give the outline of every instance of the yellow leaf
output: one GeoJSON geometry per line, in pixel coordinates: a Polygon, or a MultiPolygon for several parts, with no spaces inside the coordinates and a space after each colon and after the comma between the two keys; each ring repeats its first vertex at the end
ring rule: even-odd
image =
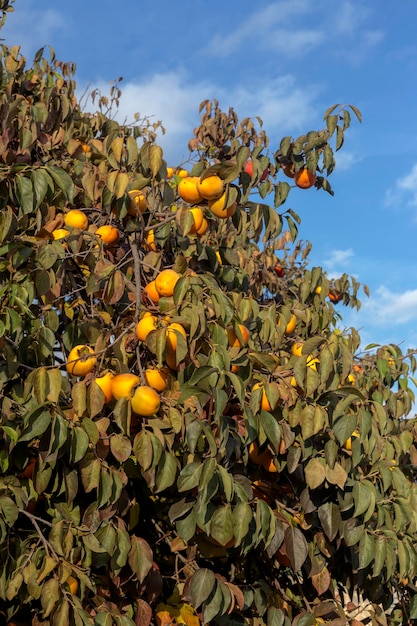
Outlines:
{"type": "Polygon", "coordinates": [[[182,603],[179,607],[179,615],[177,618],[177,624],[185,624],[188,626],[200,626],[200,622],[192,606],[186,603],[182,603]]]}

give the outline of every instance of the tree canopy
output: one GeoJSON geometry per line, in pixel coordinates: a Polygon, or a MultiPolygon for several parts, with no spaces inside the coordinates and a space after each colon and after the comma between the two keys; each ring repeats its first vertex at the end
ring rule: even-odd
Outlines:
{"type": "MultiPolygon", "coordinates": [[[[190,160],[174,167],[167,163],[157,139],[158,126],[144,120],[122,125],[113,117],[122,91],[116,81],[107,97],[94,91],[97,113],[87,113],[75,96],[75,65],[58,61],[52,49],[40,49],[30,66],[18,48],[1,45],[0,64],[0,614],[6,623],[63,626],[157,626],[202,624],[272,626],[361,623],[402,624],[416,618],[417,455],[415,421],[406,418],[412,410],[415,356],[395,345],[361,347],[357,329],[343,329],[341,306],[359,307],[359,283],[345,274],[335,280],[309,262],[310,243],[299,238],[300,218],[289,206],[289,194],[334,193],[328,181],[352,119],[362,120],[354,105],[334,105],[325,112],[323,128],[271,145],[261,119],[240,119],[234,110],[223,111],[215,99],[200,104],[201,121],[189,140],[190,160]]],[[[3,15],[11,9],[10,1],[0,2],[3,15]]]]}

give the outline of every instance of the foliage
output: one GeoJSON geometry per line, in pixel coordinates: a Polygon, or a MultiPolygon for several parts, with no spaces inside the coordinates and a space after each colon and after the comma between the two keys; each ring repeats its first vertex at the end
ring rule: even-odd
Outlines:
{"type": "MultiPolygon", "coordinates": [[[[325,129],[282,140],[278,150],[271,150],[260,120],[239,120],[234,111],[222,112],[217,101],[201,103],[202,120],[190,143],[191,176],[220,176],[225,186],[227,205],[238,202],[234,215],[225,219],[215,217],[204,200],[200,204],[209,227],[200,235],[188,204],[178,195],[179,174],[170,175],[152,125],[121,125],[110,117],[111,103],[104,98],[96,114],[85,113],[75,98],[74,67],[40,51],[29,68],[17,48],[2,46],[0,106],[0,403],[0,614],[6,622],[61,625],[236,624],[341,624],[371,616],[375,623],[401,623],[417,616],[413,597],[416,574],[417,493],[414,480],[417,454],[414,420],[404,420],[415,398],[409,386],[416,364],[412,351],[404,354],[397,345],[374,346],[359,354],[360,337],[354,328],[341,332],[339,306],[359,307],[359,283],[345,275],[331,282],[321,268],[308,266],[309,244],[297,240],[300,217],[286,205],[293,172],[305,167],[317,174],[315,187],[333,193],[327,179],[335,165],[334,152],[341,148],[354,106],[333,107],[325,113],[325,129]],[[159,410],[148,418],[133,413],[129,393],[118,379],[117,401],[97,379],[106,372],[135,374],[132,393],[147,383],[146,371],[164,367],[159,410]],[[145,289],[167,267],[178,272],[173,294],[151,299],[145,289]],[[90,221],[87,230],[70,228],[64,238],[55,238],[69,210],[81,209],[90,221]],[[75,346],[88,346],[85,376],[74,377],[65,363],[75,346]],[[95,234],[99,226],[117,226],[119,241],[108,245],[95,234]],[[137,337],[136,325],[145,312],[154,316],[144,342],[137,337]],[[144,211],[134,204],[132,190],[142,190],[144,211]],[[295,343],[302,342],[302,355],[292,353],[295,343]],[[251,158],[252,175],[244,170],[251,158]]],[[[110,98],[116,101],[121,93],[115,86],[110,98]]]]}

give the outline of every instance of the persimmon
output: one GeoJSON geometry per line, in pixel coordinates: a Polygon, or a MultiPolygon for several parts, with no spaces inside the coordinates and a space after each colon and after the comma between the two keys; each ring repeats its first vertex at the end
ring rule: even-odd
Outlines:
{"type": "Polygon", "coordinates": [[[293,355],[296,356],[302,356],[303,342],[298,341],[293,344],[291,350],[293,355]]]}
{"type": "Polygon", "coordinates": [[[94,382],[99,386],[103,393],[105,398],[105,402],[108,403],[113,399],[112,388],[112,382],[115,376],[113,372],[108,371],[94,379],[94,382]]]}
{"type": "Polygon", "coordinates": [[[148,248],[152,251],[157,251],[157,248],[155,242],[155,234],[153,228],[152,230],[148,231],[145,238],[146,246],[148,248]]]}
{"type": "Polygon", "coordinates": [[[204,234],[207,230],[209,226],[209,223],[207,219],[203,216],[202,222],[200,227],[196,232],[197,235],[200,236],[204,234]]]}
{"type": "MultiPolygon", "coordinates": [[[[284,333],[287,335],[291,335],[294,331],[297,323],[297,319],[295,315],[296,314],[291,314],[290,318],[286,325],[286,327],[284,333]]],[[[278,321],[278,326],[280,326],[280,318],[278,321]]]]}
{"type": "Polygon", "coordinates": [[[111,382],[111,389],[114,400],[119,400],[122,398],[130,398],[132,394],[133,389],[141,383],[139,376],[129,372],[115,375],[111,382]]]}
{"type": "Polygon", "coordinates": [[[64,222],[67,227],[76,228],[82,230],[87,230],[89,223],[88,218],[83,211],[77,209],[73,209],[64,215],[64,222]]]}
{"type": "Polygon", "coordinates": [[[28,463],[24,469],[21,474],[21,476],[26,478],[31,479],[33,478],[36,462],[36,457],[32,455],[29,459],[28,463]]]}
{"type": "Polygon", "coordinates": [[[278,471],[274,463],[274,458],[272,454],[268,448],[265,448],[261,453],[256,441],[250,444],[249,449],[249,457],[254,464],[260,465],[267,471],[271,473],[275,473],[278,471]]]}
{"type": "Polygon", "coordinates": [[[77,580],[72,576],[69,576],[67,580],[66,579],[66,583],[68,586],[69,590],[72,595],[74,595],[77,593],[79,585],[77,580]]]}
{"type": "MultiPolygon", "coordinates": [[[[244,170],[252,179],[253,173],[253,162],[254,161],[250,160],[246,163],[244,170]]],[[[269,172],[269,168],[265,168],[261,175],[259,179],[259,182],[263,182],[268,176],[269,172]]]]}
{"type": "Polygon", "coordinates": [[[237,207],[237,201],[228,203],[227,193],[225,192],[217,199],[209,201],[208,204],[209,210],[217,217],[221,219],[225,219],[233,216],[236,211],[237,207]]]}
{"type": "Polygon", "coordinates": [[[140,416],[149,417],[155,414],[159,410],[160,404],[160,398],[157,392],[151,387],[147,385],[139,385],[135,390],[130,400],[132,409],[135,414],[140,416]]]}
{"type": "Polygon", "coordinates": [[[282,265],[276,265],[274,268],[274,270],[278,277],[283,278],[285,274],[283,268],[280,266],[282,265]]]}
{"type": "Polygon", "coordinates": [[[285,164],[282,168],[285,175],[290,178],[294,178],[295,173],[294,169],[294,165],[291,161],[290,163],[285,164]]]}
{"type": "Polygon", "coordinates": [[[184,339],[187,339],[187,335],[185,330],[183,326],[178,323],[174,322],[169,324],[166,330],[166,344],[167,350],[171,352],[175,352],[177,348],[178,343],[178,339],[177,334],[178,333],[183,336],[184,339]]]}
{"type": "Polygon", "coordinates": [[[330,288],[332,289],[329,289],[328,296],[330,300],[334,303],[338,303],[339,302],[343,299],[343,295],[341,292],[334,288],[330,288]]]}
{"type": "Polygon", "coordinates": [[[187,176],[180,181],[178,185],[178,193],[182,200],[190,204],[197,204],[203,200],[203,199],[198,189],[197,184],[200,179],[196,176],[187,176]]]}
{"type": "Polygon", "coordinates": [[[118,230],[115,226],[109,225],[104,225],[98,228],[95,233],[107,246],[112,246],[116,244],[119,239],[120,235],[118,230]]]}
{"type": "Polygon", "coordinates": [[[167,179],[171,179],[174,174],[174,168],[170,167],[167,167],[167,179]]]}
{"type": "Polygon", "coordinates": [[[306,366],[314,370],[315,371],[317,371],[317,364],[321,363],[319,362],[321,361],[317,358],[313,358],[311,355],[307,357],[306,362],[306,366]]]}
{"type": "Polygon", "coordinates": [[[155,282],[155,286],[160,296],[168,297],[173,295],[175,286],[179,279],[180,279],[180,275],[174,270],[170,269],[165,269],[156,277],[155,282]]]}
{"type": "Polygon", "coordinates": [[[228,341],[230,347],[242,347],[247,345],[250,337],[250,332],[247,327],[242,324],[238,324],[238,326],[242,336],[242,340],[239,339],[233,326],[228,326],[226,330],[228,341]]]}
{"type": "Polygon", "coordinates": [[[344,445],[345,449],[349,451],[353,450],[352,449],[352,444],[353,438],[356,438],[360,436],[360,435],[359,431],[355,429],[352,433],[352,434],[346,441],[344,445]]]}
{"type": "Polygon", "coordinates": [[[208,200],[215,200],[220,197],[223,193],[224,189],[224,183],[222,179],[216,175],[206,177],[202,180],[198,179],[197,185],[197,189],[203,199],[208,200]]]}
{"type": "Polygon", "coordinates": [[[144,342],[148,336],[152,331],[157,330],[158,318],[148,312],[139,320],[136,326],[136,335],[139,340],[144,342]]]}
{"type": "Polygon", "coordinates": [[[154,304],[158,304],[160,297],[160,296],[156,288],[155,281],[155,280],[151,281],[151,282],[144,286],[142,294],[142,301],[146,304],[149,300],[154,304]]]}
{"type": "Polygon", "coordinates": [[[202,225],[204,217],[204,215],[203,210],[199,207],[192,207],[189,211],[191,214],[193,218],[193,225],[188,233],[193,234],[197,234],[202,225]]]}
{"type": "Polygon", "coordinates": [[[294,182],[298,187],[303,189],[307,189],[311,187],[315,184],[316,180],[316,174],[311,172],[308,168],[303,168],[294,173],[294,182]]]}
{"type": "Polygon", "coordinates": [[[70,233],[70,231],[64,228],[61,228],[53,230],[51,234],[54,240],[59,240],[63,239],[69,235],[70,233]]]}
{"type": "Polygon", "coordinates": [[[66,369],[69,374],[80,377],[84,376],[93,370],[97,361],[94,350],[88,345],[81,344],[72,348],[68,355],[66,366],[66,369]]]}
{"type": "Polygon", "coordinates": [[[147,368],[144,373],[145,378],[147,385],[159,392],[163,392],[167,387],[170,374],[169,370],[165,367],[159,368],[147,368]]]}
{"type": "Polygon", "coordinates": [[[175,174],[181,178],[185,178],[189,177],[189,171],[183,168],[177,168],[175,172],[175,174]]]}
{"type": "Polygon", "coordinates": [[[140,189],[129,190],[128,194],[130,199],[130,204],[128,208],[128,214],[135,217],[139,215],[144,213],[147,209],[147,202],[145,194],[140,189]]]}
{"type": "Polygon", "coordinates": [[[274,407],[271,404],[266,393],[263,383],[255,383],[252,389],[252,393],[258,389],[262,389],[261,405],[260,406],[261,410],[265,411],[270,412],[272,411],[274,407]]]}

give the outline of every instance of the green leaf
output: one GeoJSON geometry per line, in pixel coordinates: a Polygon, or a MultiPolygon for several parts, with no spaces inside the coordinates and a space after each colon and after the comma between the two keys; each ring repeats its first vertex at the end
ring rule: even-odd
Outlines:
{"type": "Polygon", "coordinates": [[[156,487],[153,493],[159,493],[170,487],[174,484],[177,472],[177,461],[174,453],[170,452],[166,452],[161,456],[162,463],[159,464],[156,479],[156,487]]]}
{"type": "Polygon", "coordinates": [[[298,572],[304,563],[308,555],[308,548],[306,540],[302,532],[297,527],[291,526],[285,530],[284,541],[286,552],[290,560],[294,572],[298,572]]]}
{"type": "Polygon", "coordinates": [[[307,485],[311,489],[315,489],[319,487],[324,481],[326,477],[326,472],[325,463],[324,459],[312,458],[307,464],[305,468],[305,477],[307,485]]]}
{"type": "Polygon", "coordinates": [[[226,546],[234,537],[233,520],[233,514],[230,505],[225,505],[217,508],[212,517],[210,525],[210,535],[216,542],[222,546],[226,546]]]}
{"type": "Polygon", "coordinates": [[[205,602],[212,592],[216,583],[215,577],[212,571],[206,568],[201,568],[194,573],[191,579],[189,590],[191,602],[192,606],[197,609],[205,602]]]}
{"type": "Polygon", "coordinates": [[[329,540],[329,541],[333,541],[337,535],[339,531],[341,519],[340,511],[339,506],[332,502],[328,502],[318,507],[318,515],[324,532],[329,540]]]}
{"type": "Polygon", "coordinates": [[[19,438],[19,442],[29,441],[33,439],[41,436],[47,429],[51,422],[51,413],[43,407],[40,407],[33,412],[29,418],[27,427],[23,431],[22,435],[19,438]]]}
{"type": "Polygon", "coordinates": [[[142,583],[152,566],[153,560],[153,555],[152,550],[147,542],[143,538],[135,536],[131,536],[131,548],[129,552],[128,559],[129,564],[132,570],[135,574],[139,582],[142,583]]]}
{"type": "Polygon", "coordinates": [[[365,569],[371,563],[374,558],[375,552],[375,540],[370,534],[365,532],[360,541],[359,546],[359,569],[365,569]]]}
{"type": "Polygon", "coordinates": [[[73,202],[74,186],[71,178],[67,172],[60,168],[53,165],[51,165],[45,168],[47,172],[51,175],[55,183],[63,193],[66,200],[72,204],[73,202]]]}

